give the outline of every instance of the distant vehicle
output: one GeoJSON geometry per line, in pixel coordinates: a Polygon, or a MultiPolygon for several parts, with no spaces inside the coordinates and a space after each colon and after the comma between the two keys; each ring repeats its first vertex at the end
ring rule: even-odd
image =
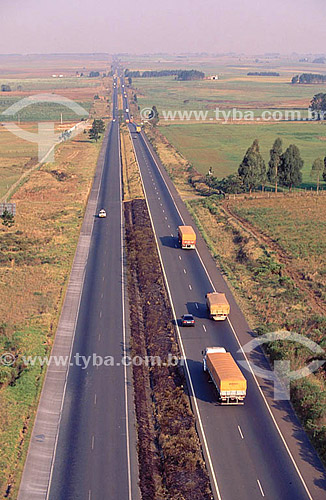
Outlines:
{"type": "Polygon", "coordinates": [[[178,229],[178,235],[179,243],[182,249],[194,249],[196,245],[196,234],[192,227],[190,226],[179,226],[178,229]]]}
{"type": "Polygon", "coordinates": [[[107,215],[105,210],[103,209],[102,208],[99,212],[98,217],[101,218],[105,218],[107,215]]]}
{"type": "Polygon", "coordinates": [[[117,121],[115,120],[117,119],[113,118],[113,122],[117,121]]]}
{"type": "Polygon", "coordinates": [[[127,117],[126,121],[127,125],[129,123],[129,119],[127,117]]]}
{"type": "Polygon", "coordinates": [[[219,320],[225,320],[230,312],[230,306],[228,302],[224,293],[216,292],[212,292],[205,295],[207,308],[209,315],[210,319],[219,320]]]}
{"type": "Polygon", "coordinates": [[[194,318],[192,314],[186,314],[181,317],[181,325],[184,326],[195,326],[195,322],[194,318]]]}
{"type": "Polygon", "coordinates": [[[141,126],[137,125],[136,128],[136,132],[139,133],[141,132],[141,126]]]}
{"type": "Polygon", "coordinates": [[[126,108],[125,112],[128,113],[129,112],[129,108],[126,108]]]}
{"type": "Polygon", "coordinates": [[[203,360],[203,370],[209,374],[219,394],[221,405],[234,404],[243,404],[246,395],[247,387],[247,382],[231,354],[222,347],[207,347],[202,353],[204,357],[203,360]]]}

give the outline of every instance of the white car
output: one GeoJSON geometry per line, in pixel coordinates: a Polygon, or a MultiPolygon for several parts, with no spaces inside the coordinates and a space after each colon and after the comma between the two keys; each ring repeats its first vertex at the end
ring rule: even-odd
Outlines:
{"type": "Polygon", "coordinates": [[[103,209],[102,208],[99,212],[98,217],[101,218],[105,218],[107,215],[105,210],[103,209]]]}

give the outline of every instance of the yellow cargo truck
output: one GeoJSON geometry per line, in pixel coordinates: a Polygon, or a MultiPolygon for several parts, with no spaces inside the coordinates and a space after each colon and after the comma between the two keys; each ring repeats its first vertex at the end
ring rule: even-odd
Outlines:
{"type": "Polygon", "coordinates": [[[225,320],[230,312],[230,306],[228,302],[224,293],[217,292],[207,293],[205,297],[208,313],[210,318],[216,320],[225,320]]]}
{"type": "Polygon", "coordinates": [[[182,249],[194,249],[196,245],[196,234],[192,227],[190,226],[179,226],[178,229],[178,235],[179,243],[182,249]]]}
{"type": "Polygon", "coordinates": [[[218,392],[220,400],[220,404],[224,405],[231,404],[244,404],[244,400],[247,392],[247,382],[231,354],[222,347],[207,347],[203,353],[203,366],[204,372],[208,372],[218,392]]]}
{"type": "Polygon", "coordinates": [[[136,132],[139,133],[141,132],[141,126],[137,125],[136,126],[136,132]]]}

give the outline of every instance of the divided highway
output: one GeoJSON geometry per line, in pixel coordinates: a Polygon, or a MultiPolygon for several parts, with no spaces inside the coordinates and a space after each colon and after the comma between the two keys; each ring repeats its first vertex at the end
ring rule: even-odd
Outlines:
{"type": "Polygon", "coordinates": [[[113,91],[113,119],[108,137],[107,149],[97,211],[103,207],[107,212],[107,218],[99,219],[95,221],[72,353],[72,360],[77,353],[81,356],[114,356],[115,366],[93,366],[92,360],[87,368],[75,365],[70,366],[49,496],[49,500],[96,500],[117,499],[129,500],[138,498],[137,484],[138,476],[136,450],[134,441],[130,452],[130,418],[133,414],[133,400],[127,389],[127,371],[120,361],[125,354],[126,336],[124,304],[123,237],[122,201],[119,128],[117,106],[117,89],[113,91]]]}
{"type": "MultiPolygon", "coordinates": [[[[193,393],[192,402],[197,414],[197,423],[216,498],[250,500],[263,498],[276,499],[316,500],[325,498],[325,471],[298,423],[289,402],[272,402],[272,387],[262,381],[263,393],[250,370],[242,370],[248,382],[248,392],[244,406],[222,407],[216,404],[216,392],[203,373],[201,350],[208,346],[224,346],[238,361],[245,359],[239,347],[252,339],[249,328],[216,266],[212,262],[202,240],[200,244],[205,263],[197,251],[182,251],[177,242],[177,226],[190,221],[189,213],[175,195],[175,191],[165,172],[161,171],[145,136],[135,132],[135,125],[130,123],[129,128],[132,137],[162,261],[175,313],[177,318],[186,313],[192,313],[196,320],[195,328],[179,329],[187,362],[188,377],[193,393]],[[215,323],[207,318],[205,299],[205,294],[214,288],[227,294],[231,307],[230,321],[215,323]],[[274,412],[282,419],[282,433],[274,419],[274,412]],[[291,451],[285,442],[283,433],[289,433],[284,437],[291,442],[291,451]],[[273,416],[269,407],[273,404],[273,416]]],[[[255,352],[255,363],[266,369],[270,368],[261,352],[255,352]]],[[[124,98],[124,110],[129,106],[124,98]]],[[[129,118],[129,114],[125,112],[125,118],[129,118]]]]}

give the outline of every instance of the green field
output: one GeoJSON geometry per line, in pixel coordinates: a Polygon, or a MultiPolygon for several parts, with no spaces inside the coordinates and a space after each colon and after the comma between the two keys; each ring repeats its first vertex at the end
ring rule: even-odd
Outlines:
{"type": "MultiPolygon", "coordinates": [[[[312,162],[316,157],[326,157],[326,129],[321,122],[289,121],[277,122],[273,120],[257,122],[263,111],[300,111],[303,120],[307,115],[309,104],[314,94],[325,91],[325,85],[292,85],[290,82],[293,75],[304,72],[326,72],[318,65],[305,65],[284,60],[259,66],[251,61],[238,62],[231,59],[223,65],[221,60],[217,60],[215,67],[212,61],[191,66],[203,70],[208,74],[218,74],[220,79],[184,82],[176,81],[174,77],[152,78],[134,78],[132,84],[137,94],[140,109],[156,106],[160,117],[160,130],[176,148],[199,172],[206,174],[211,166],[216,177],[222,177],[236,171],[248,147],[256,138],[260,141],[261,151],[267,163],[269,159],[269,151],[276,137],[281,136],[284,148],[294,143],[299,147],[305,163],[303,171],[303,187],[309,187],[315,184],[310,175],[312,162]],[[222,114],[218,115],[221,120],[216,122],[215,108],[232,113],[233,108],[245,112],[252,111],[255,120],[247,123],[227,120],[226,125],[222,114]],[[193,114],[191,120],[181,119],[178,114],[173,121],[165,119],[164,112],[169,111],[201,111],[208,114],[198,121],[193,114]],[[247,76],[248,71],[279,71],[280,77],[267,77],[247,76]]],[[[147,69],[144,60],[139,63],[138,69],[147,69]]],[[[179,61],[172,61],[170,68],[176,67],[179,61]]],[[[153,63],[152,69],[158,69],[159,65],[153,63]]]]}
{"type": "MultiPolygon", "coordinates": [[[[61,118],[65,121],[80,121],[81,117],[65,106],[54,103],[45,103],[33,104],[26,107],[17,114],[11,116],[3,115],[1,114],[15,103],[22,99],[19,97],[8,97],[0,99],[0,119],[5,122],[13,121],[17,122],[19,120],[26,122],[53,121],[59,121],[61,118]]],[[[92,101],[74,101],[82,107],[88,112],[89,112],[92,106],[92,101]]]]}
{"type": "Polygon", "coordinates": [[[70,121],[79,121],[79,116],[65,106],[49,103],[42,103],[30,105],[14,116],[1,116],[3,112],[15,103],[31,95],[44,94],[58,94],[67,98],[77,103],[89,112],[93,102],[94,95],[97,94],[103,83],[101,78],[87,78],[66,77],[62,78],[52,78],[0,79],[0,85],[5,84],[10,86],[12,92],[0,92],[0,116],[1,121],[29,121],[59,121],[62,113],[63,120],[70,121]]]}
{"type": "Polygon", "coordinates": [[[99,78],[93,78],[81,77],[83,78],[71,77],[56,78],[50,77],[52,78],[24,78],[22,79],[18,78],[11,79],[5,78],[1,78],[0,83],[3,84],[10,85],[12,91],[19,91],[26,92],[35,91],[39,92],[48,90],[57,89],[87,88],[92,87],[99,83],[99,78]]]}
{"type": "Polygon", "coordinates": [[[293,143],[299,147],[305,163],[303,171],[303,182],[309,185],[311,184],[310,172],[312,163],[315,158],[326,156],[326,124],[314,123],[275,123],[262,125],[252,124],[203,124],[169,125],[160,128],[167,138],[176,148],[199,172],[206,174],[211,166],[215,176],[222,177],[236,171],[247,149],[255,138],[258,138],[266,164],[269,159],[269,151],[276,137],[282,137],[284,148],[293,143]]]}
{"type": "Polygon", "coordinates": [[[220,80],[214,81],[209,80],[184,82],[175,80],[171,77],[153,78],[133,78],[133,86],[139,90],[138,101],[141,108],[150,107],[155,104],[161,115],[163,110],[192,109],[214,109],[218,106],[222,109],[231,109],[235,107],[243,110],[282,109],[290,108],[306,110],[313,95],[324,90],[326,86],[312,85],[293,85],[289,83],[290,77],[285,81],[278,77],[270,78],[266,82],[264,78],[254,77],[245,78],[245,73],[236,76],[222,75],[220,80]]]}

